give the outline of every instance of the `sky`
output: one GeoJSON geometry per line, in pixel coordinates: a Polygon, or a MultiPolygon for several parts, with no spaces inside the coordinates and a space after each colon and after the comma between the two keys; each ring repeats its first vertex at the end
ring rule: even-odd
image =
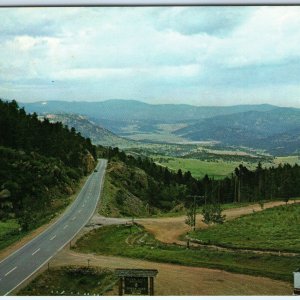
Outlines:
{"type": "Polygon", "coordinates": [[[100,101],[110,99],[134,99],[154,104],[167,103],[183,103],[195,105],[224,105],[268,103],[276,105],[300,107],[300,6],[262,7],[228,7],[98,7],[40,8],[0,8],[0,98],[17,100],[23,102],[58,100],[75,101],[100,101]]]}

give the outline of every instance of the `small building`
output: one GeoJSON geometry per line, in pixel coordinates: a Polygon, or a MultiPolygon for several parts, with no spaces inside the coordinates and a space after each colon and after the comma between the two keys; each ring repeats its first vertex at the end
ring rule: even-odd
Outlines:
{"type": "Polygon", "coordinates": [[[300,295],[300,267],[299,269],[294,272],[293,271],[294,277],[294,295],[300,295]]]}

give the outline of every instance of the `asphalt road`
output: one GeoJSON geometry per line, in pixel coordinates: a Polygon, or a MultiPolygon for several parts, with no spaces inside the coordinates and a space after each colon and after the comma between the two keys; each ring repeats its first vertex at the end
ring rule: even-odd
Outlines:
{"type": "Polygon", "coordinates": [[[0,262],[0,295],[7,295],[27,279],[45,264],[60,250],[73,239],[76,234],[83,228],[92,216],[96,208],[99,199],[104,177],[107,160],[100,160],[96,168],[99,172],[94,172],[90,175],[81,191],[76,199],[72,204],[58,220],[46,230],[33,239],[15,252],[0,262]]]}

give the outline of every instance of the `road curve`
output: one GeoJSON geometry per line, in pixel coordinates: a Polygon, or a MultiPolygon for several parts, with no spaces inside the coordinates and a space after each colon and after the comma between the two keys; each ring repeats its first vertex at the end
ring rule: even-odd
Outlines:
{"type": "Polygon", "coordinates": [[[73,239],[76,234],[83,228],[92,216],[96,208],[100,195],[107,163],[107,160],[100,160],[96,168],[99,172],[93,172],[89,177],[76,199],[72,204],[56,222],[43,232],[26,244],[0,262],[0,295],[7,295],[27,279],[45,264],[60,250],[69,242],[73,239]]]}

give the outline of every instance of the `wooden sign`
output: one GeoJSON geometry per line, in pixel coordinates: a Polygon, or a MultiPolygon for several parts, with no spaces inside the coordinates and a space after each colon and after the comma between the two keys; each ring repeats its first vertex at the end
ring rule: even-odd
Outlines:
{"type": "Polygon", "coordinates": [[[119,296],[126,295],[154,295],[154,277],[157,275],[158,271],[154,269],[116,269],[115,273],[119,278],[119,296]]]}

